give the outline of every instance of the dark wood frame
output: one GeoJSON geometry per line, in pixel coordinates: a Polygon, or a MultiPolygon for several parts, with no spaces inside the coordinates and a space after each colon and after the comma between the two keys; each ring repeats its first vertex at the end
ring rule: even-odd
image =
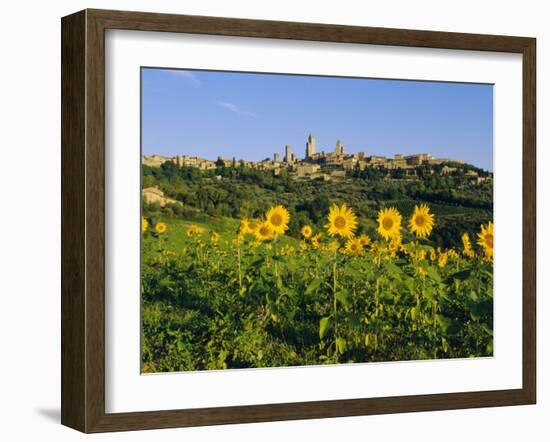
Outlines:
{"type": "Polygon", "coordinates": [[[85,10],[62,18],[62,385],[61,423],[84,432],[98,432],[331,417],[528,404],[536,402],[536,113],[536,40],[532,38],[317,24],[100,10],[85,10]],[[105,239],[105,154],[105,86],[104,81],[105,29],[119,29],[334,42],[518,53],[523,55],[523,372],[523,385],[520,389],[277,404],[106,414],[105,409],[105,276],[104,261],[105,239]]]}

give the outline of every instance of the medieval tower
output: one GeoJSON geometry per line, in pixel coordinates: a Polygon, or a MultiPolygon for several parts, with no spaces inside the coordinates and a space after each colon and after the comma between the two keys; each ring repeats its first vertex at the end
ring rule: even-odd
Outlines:
{"type": "Polygon", "coordinates": [[[310,159],[315,155],[316,151],[316,140],[314,136],[310,134],[306,143],[306,148],[305,157],[306,159],[310,159]]]}
{"type": "Polygon", "coordinates": [[[340,140],[337,140],[336,144],[335,151],[334,151],[337,156],[341,156],[345,155],[345,152],[344,147],[341,143],[340,140]]]}
{"type": "Polygon", "coordinates": [[[290,145],[286,145],[285,148],[285,154],[284,161],[287,163],[292,163],[293,158],[292,155],[291,151],[291,147],[290,145]]]}

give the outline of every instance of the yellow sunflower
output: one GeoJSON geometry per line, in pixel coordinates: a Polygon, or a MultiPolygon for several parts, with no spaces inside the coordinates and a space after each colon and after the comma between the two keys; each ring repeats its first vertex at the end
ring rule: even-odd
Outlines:
{"type": "Polygon", "coordinates": [[[161,222],[160,222],[155,225],[155,230],[158,234],[162,234],[166,232],[167,228],[167,226],[165,223],[161,222]]]}
{"type": "Polygon", "coordinates": [[[421,261],[425,259],[426,255],[426,250],[422,249],[419,249],[416,254],[417,259],[421,261]]]}
{"type": "Polygon", "coordinates": [[[301,233],[304,238],[310,238],[313,232],[312,228],[308,225],[302,226],[301,233]]]}
{"type": "Polygon", "coordinates": [[[447,253],[449,258],[452,259],[457,259],[458,257],[458,256],[457,252],[453,249],[452,248],[447,251],[447,253]]]}
{"type": "Polygon", "coordinates": [[[475,252],[472,248],[470,239],[469,234],[465,232],[461,237],[463,246],[463,254],[468,257],[470,257],[470,258],[475,256],[475,252]]]}
{"type": "Polygon", "coordinates": [[[385,208],[379,211],[377,222],[379,223],[378,232],[384,239],[388,240],[396,236],[400,236],[400,233],[402,217],[396,208],[391,207],[389,208],[385,208]]]}
{"type": "Polygon", "coordinates": [[[445,267],[446,263],[447,265],[448,258],[448,254],[445,252],[441,252],[438,259],[438,266],[441,268],[445,267]]]}
{"type": "Polygon", "coordinates": [[[254,234],[255,234],[255,232],[261,224],[262,223],[261,221],[257,219],[252,219],[254,220],[249,220],[248,224],[249,232],[249,233],[254,234]]]}
{"type": "Polygon", "coordinates": [[[345,203],[338,207],[335,203],[330,209],[328,217],[328,224],[324,227],[326,227],[330,236],[338,235],[345,238],[354,237],[354,231],[357,226],[357,219],[351,208],[347,208],[345,203]]]}
{"type": "Polygon", "coordinates": [[[220,236],[217,232],[213,231],[211,233],[210,240],[213,242],[217,242],[219,240],[220,236]]]}
{"type": "Polygon", "coordinates": [[[364,247],[370,244],[371,242],[371,238],[367,235],[363,234],[358,237],[360,238],[358,238],[362,246],[364,247]]]}
{"type": "Polygon", "coordinates": [[[430,208],[426,205],[423,204],[419,206],[415,205],[414,211],[409,221],[409,227],[412,233],[421,238],[425,238],[430,235],[433,228],[434,222],[434,215],[430,213],[430,208]]]}
{"type": "Polygon", "coordinates": [[[141,224],[142,234],[146,232],[148,230],[149,224],[146,218],[142,217],[141,224]]]}
{"type": "Polygon", "coordinates": [[[261,241],[272,239],[275,234],[274,228],[273,228],[272,224],[267,221],[265,221],[258,225],[258,226],[254,231],[254,233],[257,239],[261,241]]]}
{"type": "Polygon", "coordinates": [[[322,238],[323,234],[321,233],[317,233],[316,235],[312,236],[311,241],[312,247],[316,249],[320,248],[321,247],[321,243],[320,242],[322,238]]]}
{"type": "Polygon", "coordinates": [[[288,210],[281,205],[279,205],[274,207],[270,208],[266,214],[266,220],[271,226],[275,235],[284,234],[288,228],[288,224],[290,220],[290,216],[288,210]]]}
{"type": "Polygon", "coordinates": [[[364,250],[363,245],[361,242],[360,238],[352,238],[348,240],[347,239],[345,250],[346,253],[350,255],[354,255],[356,256],[362,254],[364,250]]]}
{"type": "Polygon", "coordinates": [[[330,251],[331,252],[335,252],[339,249],[340,245],[338,242],[339,241],[330,241],[326,246],[326,250],[330,251]]]}
{"type": "Polygon", "coordinates": [[[393,258],[394,257],[395,257],[397,252],[401,249],[402,243],[402,237],[401,235],[397,235],[392,237],[388,245],[388,250],[393,258]]]}
{"type": "Polygon", "coordinates": [[[487,257],[493,257],[494,251],[494,228],[493,224],[490,220],[487,225],[481,225],[481,231],[478,235],[478,239],[477,243],[484,249],[484,252],[487,257]]]}
{"type": "Polygon", "coordinates": [[[243,235],[248,233],[252,233],[253,231],[254,230],[250,228],[250,223],[248,219],[247,218],[243,218],[240,222],[239,231],[239,233],[243,235]]]}
{"type": "Polygon", "coordinates": [[[200,235],[204,232],[204,228],[198,226],[194,224],[193,224],[189,226],[186,233],[190,237],[194,235],[200,235]]]}

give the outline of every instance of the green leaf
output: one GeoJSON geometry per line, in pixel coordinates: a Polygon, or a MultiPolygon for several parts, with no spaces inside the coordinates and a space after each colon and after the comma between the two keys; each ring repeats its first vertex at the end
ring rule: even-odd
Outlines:
{"type": "Polygon", "coordinates": [[[469,268],[452,274],[448,276],[445,282],[448,284],[454,282],[452,281],[456,279],[462,281],[466,280],[470,275],[472,272],[472,270],[473,269],[469,268]]]}
{"type": "Polygon", "coordinates": [[[323,339],[326,333],[329,326],[330,320],[330,316],[328,317],[321,318],[319,326],[319,335],[320,339],[323,339]]]}
{"type": "Polygon", "coordinates": [[[396,265],[392,262],[388,260],[385,264],[385,268],[389,275],[396,277],[401,276],[402,272],[401,268],[396,265]]]}
{"type": "Polygon", "coordinates": [[[321,285],[322,281],[321,279],[317,278],[316,278],[311,281],[306,289],[305,294],[308,295],[312,293],[321,285]]]}
{"type": "Polygon", "coordinates": [[[340,337],[339,336],[336,340],[336,346],[338,353],[342,354],[346,351],[347,347],[347,343],[345,339],[340,337]]]}
{"type": "Polygon", "coordinates": [[[348,308],[349,306],[349,292],[345,290],[342,290],[336,293],[336,298],[344,307],[348,308]]]}
{"type": "Polygon", "coordinates": [[[441,282],[441,277],[439,273],[436,268],[432,266],[428,266],[426,269],[426,272],[429,277],[433,280],[437,282],[441,282]]]}
{"type": "Polygon", "coordinates": [[[265,260],[264,258],[260,258],[255,261],[251,263],[251,266],[257,268],[261,267],[264,264],[265,260]]]}

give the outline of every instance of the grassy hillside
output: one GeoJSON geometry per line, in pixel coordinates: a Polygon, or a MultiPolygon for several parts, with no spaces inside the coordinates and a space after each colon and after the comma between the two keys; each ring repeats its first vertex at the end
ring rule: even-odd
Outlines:
{"type": "Polygon", "coordinates": [[[350,176],[343,181],[327,182],[316,180],[298,181],[283,173],[279,176],[273,176],[272,172],[241,168],[222,168],[210,171],[200,171],[194,168],[180,168],[169,162],[159,168],[143,167],[143,187],[158,186],[167,196],[181,202],[164,207],[144,204],[144,214],[150,216],[162,216],[203,221],[225,218],[258,218],[270,207],[280,204],[288,208],[292,216],[288,235],[298,238],[301,226],[306,224],[322,228],[324,221],[324,216],[331,204],[344,202],[352,207],[362,220],[359,233],[375,234],[375,218],[381,207],[395,206],[406,218],[410,216],[416,204],[428,203],[437,217],[436,227],[430,238],[434,246],[455,247],[460,246],[460,235],[465,231],[472,234],[478,231],[480,225],[492,219],[492,181],[477,185],[464,175],[448,176],[438,175],[436,170],[422,178],[413,181],[376,179],[350,176]]]}

